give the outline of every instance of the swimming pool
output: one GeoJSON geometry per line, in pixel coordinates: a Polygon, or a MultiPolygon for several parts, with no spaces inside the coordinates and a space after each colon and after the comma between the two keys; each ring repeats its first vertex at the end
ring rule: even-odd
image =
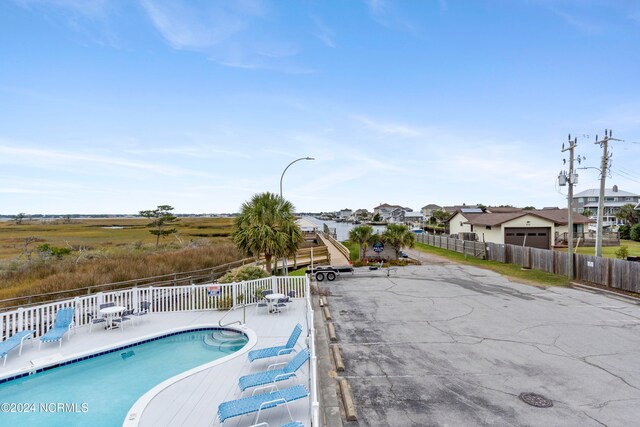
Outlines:
{"type": "Polygon", "coordinates": [[[249,339],[241,332],[213,328],[206,328],[173,334],[72,363],[50,369],[0,384],[0,425],[53,426],[57,425],[74,426],[121,426],[129,409],[142,394],[163,381],[188,370],[228,355],[241,349],[249,339]]]}

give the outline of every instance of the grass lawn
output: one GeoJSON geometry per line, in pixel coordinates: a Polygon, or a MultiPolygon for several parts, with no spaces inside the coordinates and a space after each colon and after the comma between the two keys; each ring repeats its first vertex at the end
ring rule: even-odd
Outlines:
{"type": "Polygon", "coordinates": [[[462,254],[456,252],[427,245],[420,243],[416,243],[415,248],[423,252],[434,254],[463,264],[471,265],[491,270],[516,280],[536,285],[553,286],[566,286],[570,283],[567,277],[531,269],[522,269],[519,265],[501,263],[496,261],[491,261],[483,260],[471,257],[466,257],[462,254]]]}
{"type": "Polygon", "coordinates": [[[341,242],[349,249],[351,260],[355,260],[354,261],[359,259],[359,245],[350,241],[347,241],[349,240],[341,242]]]}
{"type": "MultiPolygon", "coordinates": [[[[621,245],[612,247],[604,246],[602,248],[602,255],[605,257],[616,258],[615,252],[621,247],[624,246],[628,247],[629,256],[640,256],[640,242],[629,240],[621,240],[621,245]]],[[[595,247],[577,247],[576,253],[588,255],[595,255],[595,247]]],[[[566,248],[564,251],[566,252],[566,248]]]]}

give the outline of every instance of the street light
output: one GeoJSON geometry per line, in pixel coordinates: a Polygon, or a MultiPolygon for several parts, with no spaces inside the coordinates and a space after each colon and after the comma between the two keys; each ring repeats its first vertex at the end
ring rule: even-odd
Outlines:
{"type": "MultiPolygon", "coordinates": [[[[284,175],[288,168],[295,163],[302,160],[315,160],[315,158],[309,157],[302,157],[304,158],[299,158],[295,160],[288,164],[282,173],[280,180],[280,196],[283,201],[283,197],[282,184],[284,175]]],[[[284,275],[288,274],[286,263],[286,257],[283,256],[282,263],[282,267],[284,275]]]]}

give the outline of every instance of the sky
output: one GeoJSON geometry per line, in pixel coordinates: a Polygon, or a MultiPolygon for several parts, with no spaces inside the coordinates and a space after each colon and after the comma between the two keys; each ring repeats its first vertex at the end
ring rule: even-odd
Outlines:
{"type": "Polygon", "coordinates": [[[636,0],[233,0],[9,0],[0,2],[0,214],[132,213],[169,204],[179,213],[234,213],[257,192],[279,192],[280,176],[291,161],[309,156],[316,160],[293,163],[283,176],[283,195],[301,212],[369,209],[386,202],[418,210],[425,205],[473,204],[566,207],[567,188],[556,185],[568,154],[560,152],[569,135],[579,138],[576,153],[583,158],[576,192],[599,187],[601,147],[593,142],[613,128],[612,161],[606,186],[640,194],[640,3],[636,0]]]}

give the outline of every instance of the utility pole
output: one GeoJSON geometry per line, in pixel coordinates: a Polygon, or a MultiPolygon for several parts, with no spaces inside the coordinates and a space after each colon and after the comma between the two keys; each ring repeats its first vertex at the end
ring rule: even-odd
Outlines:
{"type": "Polygon", "coordinates": [[[597,134],[595,144],[599,144],[603,149],[603,153],[600,170],[601,174],[598,206],[595,256],[600,257],[602,256],[603,226],[604,205],[606,178],[607,172],[610,165],[610,154],[608,151],[608,141],[621,141],[621,140],[612,138],[612,131],[609,129],[605,129],[605,136],[603,140],[598,140],[597,134]]]}
{"type": "MultiPolygon", "coordinates": [[[[567,275],[569,280],[573,280],[574,276],[573,272],[574,256],[573,204],[573,187],[577,182],[578,175],[574,172],[574,150],[577,145],[577,137],[572,142],[570,133],[569,134],[568,139],[569,147],[565,148],[564,143],[561,152],[569,151],[570,158],[569,163],[569,169],[568,176],[561,172],[559,179],[559,185],[563,185],[568,184],[568,235],[567,242],[568,248],[567,275]]],[[[581,160],[579,156],[578,160],[579,164],[581,160]]]]}

